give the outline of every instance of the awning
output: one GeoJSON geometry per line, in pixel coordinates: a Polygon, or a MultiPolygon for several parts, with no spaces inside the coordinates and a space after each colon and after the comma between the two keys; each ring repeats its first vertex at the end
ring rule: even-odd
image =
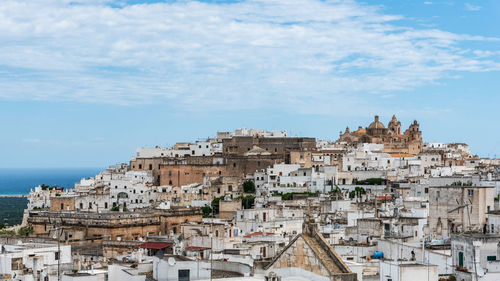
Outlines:
{"type": "Polygon", "coordinates": [[[173,243],[161,242],[146,242],[137,246],[137,248],[151,249],[160,250],[173,246],[173,243]]]}

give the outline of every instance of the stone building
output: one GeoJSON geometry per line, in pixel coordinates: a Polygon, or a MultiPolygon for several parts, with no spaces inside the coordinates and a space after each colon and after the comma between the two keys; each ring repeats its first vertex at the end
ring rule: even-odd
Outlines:
{"type": "Polygon", "coordinates": [[[471,186],[452,185],[448,186],[441,186],[437,187],[431,186],[428,188],[429,196],[429,232],[437,237],[436,238],[443,236],[449,236],[450,233],[474,230],[482,230],[487,221],[487,212],[493,210],[494,202],[494,188],[490,186],[471,186]]]}
{"type": "Polygon", "coordinates": [[[294,280],[301,279],[324,281],[357,281],[357,274],[352,272],[346,264],[325,239],[317,230],[315,224],[306,223],[302,234],[297,235],[263,270],[266,276],[272,275],[284,280],[294,278],[294,280]]]}
{"type": "Polygon", "coordinates": [[[136,240],[154,235],[177,233],[180,231],[180,224],[186,222],[201,222],[202,216],[200,209],[172,209],[170,210],[148,210],[141,212],[109,212],[105,213],[63,212],[51,212],[43,211],[37,212],[33,211],[29,213],[28,223],[33,229],[33,233],[38,236],[44,236],[53,237],[56,224],[61,226],[64,230],[63,241],[76,242],[91,239],[95,241],[104,240],[136,240]]]}
{"type": "Polygon", "coordinates": [[[268,166],[272,166],[273,164],[282,162],[282,158],[277,155],[248,155],[244,156],[233,156],[225,158],[224,164],[202,163],[166,163],[160,165],[160,182],[159,180],[160,185],[180,186],[195,183],[204,183],[204,178],[225,177],[243,177],[247,174],[251,174],[258,170],[267,168],[268,166]]]}
{"type": "Polygon", "coordinates": [[[338,142],[345,142],[350,144],[369,143],[373,143],[384,144],[384,152],[393,152],[402,153],[417,154],[421,152],[423,147],[422,140],[422,135],[417,121],[415,120],[403,134],[401,132],[401,124],[394,115],[386,128],[383,123],[379,121],[379,116],[375,116],[374,120],[368,127],[364,128],[360,126],[356,131],[351,132],[348,126],[344,133],[341,132],[338,142]]]}
{"type": "Polygon", "coordinates": [[[272,155],[281,155],[284,159],[289,151],[299,151],[304,150],[311,151],[316,148],[316,142],[315,138],[293,137],[280,137],[266,138],[250,136],[240,136],[229,139],[223,139],[223,156],[242,156],[249,151],[257,147],[258,147],[266,151],[272,155]]]}
{"type": "Polygon", "coordinates": [[[470,233],[462,234],[452,235],[451,244],[453,267],[455,267],[456,280],[472,281],[483,280],[500,280],[500,248],[499,243],[500,239],[500,235],[496,234],[470,233]]]}

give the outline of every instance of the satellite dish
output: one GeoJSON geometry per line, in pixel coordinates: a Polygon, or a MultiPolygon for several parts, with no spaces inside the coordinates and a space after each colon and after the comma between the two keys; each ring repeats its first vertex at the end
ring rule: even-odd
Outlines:
{"type": "Polygon", "coordinates": [[[168,259],[168,264],[171,266],[175,265],[176,262],[175,259],[176,258],[170,257],[168,259]]]}
{"type": "Polygon", "coordinates": [[[20,240],[18,240],[17,243],[17,245],[21,245],[24,243],[20,240]]]}

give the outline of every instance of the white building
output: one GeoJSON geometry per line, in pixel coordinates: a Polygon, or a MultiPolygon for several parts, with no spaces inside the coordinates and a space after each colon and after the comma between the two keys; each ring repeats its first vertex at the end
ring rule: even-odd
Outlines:
{"type": "Polygon", "coordinates": [[[411,281],[434,280],[438,280],[438,269],[437,265],[435,265],[417,262],[405,262],[387,261],[381,260],[379,264],[379,271],[380,281],[411,281]]]}
{"type": "Polygon", "coordinates": [[[0,279],[28,280],[50,280],[48,281],[57,280],[58,271],[58,264],[60,264],[61,272],[72,270],[71,245],[61,245],[59,253],[57,244],[25,243],[20,242],[16,245],[0,245],[0,279]]]}

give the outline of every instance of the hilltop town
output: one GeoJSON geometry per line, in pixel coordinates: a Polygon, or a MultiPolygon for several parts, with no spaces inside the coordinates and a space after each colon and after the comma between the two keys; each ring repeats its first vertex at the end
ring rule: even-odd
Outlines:
{"type": "Polygon", "coordinates": [[[500,159],[480,158],[472,154],[469,145],[462,143],[431,143],[423,141],[423,133],[417,120],[404,127],[394,115],[386,125],[376,115],[373,122],[354,130],[347,128],[334,140],[321,140],[311,137],[292,137],[285,131],[241,129],[230,132],[217,132],[216,136],[202,141],[177,143],[171,147],[138,148],[134,157],[127,163],[112,166],[91,178],[84,178],[70,190],[43,185],[32,188],[22,224],[11,228],[12,232],[0,236],[0,280],[162,280],[249,280],[282,281],[287,280],[384,281],[459,280],[474,281],[500,280],[500,178],[500,159]]]}

